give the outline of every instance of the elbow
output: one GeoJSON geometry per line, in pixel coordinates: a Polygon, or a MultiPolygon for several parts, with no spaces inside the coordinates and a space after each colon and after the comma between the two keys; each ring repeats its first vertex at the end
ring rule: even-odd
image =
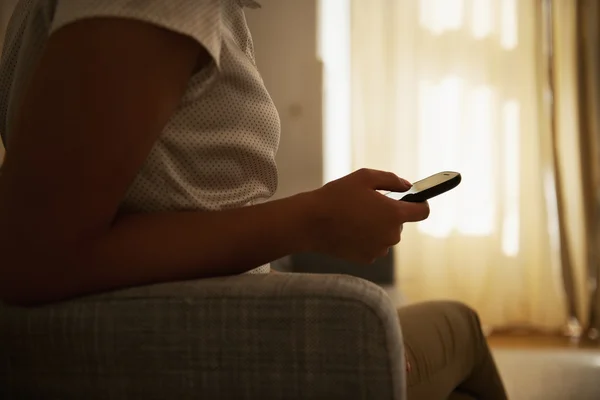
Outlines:
{"type": "Polygon", "coordinates": [[[62,300],[66,297],[53,290],[46,290],[36,285],[15,285],[12,287],[8,287],[3,284],[0,288],[0,302],[8,306],[15,307],[29,308],[44,305],[62,300]]]}
{"type": "Polygon", "coordinates": [[[0,302],[9,306],[24,307],[35,307],[67,300],[96,292],[96,279],[90,275],[89,270],[77,267],[79,265],[90,265],[82,262],[78,263],[74,258],[61,256],[60,254],[73,252],[64,251],[55,256],[43,257],[32,255],[25,257],[12,257],[12,262],[3,262],[0,266],[0,302]]]}
{"type": "Polygon", "coordinates": [[[1,277],[0,292],[0,300],[4,304],[9,306],[26,307],[30,307],[39,303],[39,299],[35,299],[34,293],[26,289],[25,285],[21,285],[13,284],[14,280],[6,273],[2,273],[1,277]]]}
{"type": "Polygon", "coordinates": [[[24,307],[30,307],[43,304],[43,303],[48,302],[40,291],[36,284],[31,283],[38,278],[31,276],[28,278],[15,270],[13,264],[13,268],[7,270],[3,268],[0,272],[0,301],[4,304],[9,306],[24,307]]]}
{"type": "Polygon", "coordinates": [[[2,303],[8,306],[15,307],[32,307],[43,304],[43,302],[36,301],[33,297],[28,295],[24,293],[6,293],[3,291],[0,295],[0,299],[2,303]]]}
{"type": "Polygon", "coordinates": [[[16,248],[15,243],[4,241],[5,246],[0,246],[0,254],[2,254],[2,264],[0,264],[0,301],[4,304],[12,306],[29,306],[33,305],[38,301],[40,281],[45,281],[45,279],[41,279],[32,267],[34,263],[27,259],[32,259],[32,254],[27,254],[17,255],[18,251],[10,250],[16,248]]]}
{"type": "Polygon", "coordinates": [[[0,252],[2,259],[0,266],[0,302],[8,306],[29,307],[39,306],[62,300],[72,295],[73,289],[77,287],[75,281],[78,277],[77,269],[73,267],[75,260],[65,255],[73,255],[74,251],[49,240],[38,239],[34,240],[21,240],[5,235],[3,240],[0,244],[0,252]],[[44,246],[35,245],[39,242],[52,245],[44,246]]]}
{"type": "Polygon", "coordinates": [[[3,261],[0,270],[0,301],[4,304],[12,306],[24,306],[31,303],[30,295],[27,291],[25,287],[23,274],[24,266],[15,263],[9,253],[2,251],[3,257],[3,261]]]}
{"type": "Polygon", "coordinates": [[[30,260],[19,262],[4,262],[0,270],[0,301],[4,304],[9,306],[24,307],[32,307],[42,305],[60,300],[64,297],[64,284],[66,277],[66,271],[57,271],[52,269],[52,263],[30,260]],[[41,270],[40,266],[45,266],[41,270]]]}

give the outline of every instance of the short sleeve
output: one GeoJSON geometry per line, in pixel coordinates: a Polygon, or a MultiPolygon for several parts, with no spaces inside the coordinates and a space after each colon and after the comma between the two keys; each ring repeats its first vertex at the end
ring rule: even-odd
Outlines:
{"type": "Polygon", "coordinates": [[[57,0],[56,6],[49,34],[73,22],[88,18],[103,17],[113,17],[134,19],[150,23],[168,30],[191,37],[205,48],[218,66],[219,62],[221,46],[221,0],[57,0]]]}

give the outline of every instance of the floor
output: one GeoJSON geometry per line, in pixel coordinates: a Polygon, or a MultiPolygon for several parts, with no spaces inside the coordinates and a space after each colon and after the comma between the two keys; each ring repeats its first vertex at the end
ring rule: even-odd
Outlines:
{"type": "Polygon", "coordinates": [[[575,343],[562,336],[532,335],[514,335],[505,334],[490,336],[489,342],[501,374],[508,390],[510,400],[600,400],[600,346],[596,343],[575,343]]]}

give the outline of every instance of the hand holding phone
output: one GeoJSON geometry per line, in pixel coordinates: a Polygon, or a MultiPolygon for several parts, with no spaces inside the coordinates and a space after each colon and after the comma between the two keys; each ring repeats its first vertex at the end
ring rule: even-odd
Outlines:
{"type": "Polygon", "coordinates": [[[408,202],[422,202],[446,192],[458,186],[461,181],[461,177],[460,173],[448,171],[444,171],[413,183],[412,187],[406,192],[388,192],[385,195],[391,198],[408,202]]]}

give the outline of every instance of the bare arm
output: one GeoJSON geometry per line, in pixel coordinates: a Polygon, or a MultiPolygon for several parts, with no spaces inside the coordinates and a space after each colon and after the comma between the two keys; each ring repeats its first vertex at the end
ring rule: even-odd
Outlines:
{"type": "Polygon", "coordinates": [[[428,204],[402,203],[385,197],[373,189],[406,190],[411,186],[391,173],[363,170],[331,183],[318,190],[281,200],[234,210],[210,212],[163,213],[116,216],[119,204],[154,143],[178,105],[191,74],[210,60],[206,51],[192,39],[136,21],[103,18],[78,22],[61,29],[52,36],[25,95],[0,178],[0,299],[14,304],[36,304],[134,285],[240,273],[287,254],[303,250],[313,250],[363,262],[371,261],[399,241],[402,223],[427,218],[428,204]]]}
{"type": "Polygon", "coordinates": [[[114,19],[94,19],[73,24],[58,31],[51,39],[25,97],[0,182],[0,296],[6,300],[21,303],[44,302],[113,288],[154,282],[239,273],[299,249],[302,245],[301,196],[250,208],[219,212],[178,213],[115,217],[119,202],[179,102],[194,69],[207,63],[210,58],[205,50],[192,39],[139,22],[114,19]]]}

